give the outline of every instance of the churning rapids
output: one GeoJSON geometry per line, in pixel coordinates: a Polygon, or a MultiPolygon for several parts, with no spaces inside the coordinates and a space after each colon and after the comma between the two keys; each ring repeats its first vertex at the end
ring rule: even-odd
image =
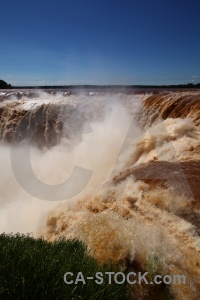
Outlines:
{"type": "MultiPolygon", "coordinates": [[[[182,274],[186,276],[187,280],[186,284],[176,285],[171,284],[173,295],[178,300],[199,299],[200,295],[200,132],[200,90],[184,91],[163,91],[149,93],[89,91],[85,92],[65,91],[6,90],[0,92],[0,160],[1,164],[0,185],[0,232],[32,232],[35,237],[42,236],[49,241],[54,241],[61,237],[78,239],[84,242],[92,254],[101,262],[111,259],[124,270],[135,268],[145,271],[150,262],[154,262],[155,272],[162,275],[182,274]],[[64,190],[65,181],[68,185],[66,196],[60,193],[59,187],[64,190]],[[71,176],[75,169],[75,165],[79,167],[76,176],[71,176]]],[[[150,289],[149,285],[135,286],[135,299],[144,299],[150,289]]]]}

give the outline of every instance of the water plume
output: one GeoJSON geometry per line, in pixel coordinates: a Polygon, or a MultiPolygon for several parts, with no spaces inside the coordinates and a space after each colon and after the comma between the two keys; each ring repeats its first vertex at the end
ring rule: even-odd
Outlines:
{"type": "MultiPolygon", "coordinates": [[[[26,92],[1,95],[0,111],[1,115],[0,134],[1,141],[0,148],[0,159],[3,172],[0,176],[1,193],[0,204],[1,231],[33,232],[34,236],[42,236],[47,240],[53,242],[60,238],[76,238],[84,242],[90,252],[102,263],[107,260],[112,260],[116,266],[123,271],[132,270],[143,271],[151,269],[162,275],[185,275],[188,283],[180,285],[170,284],[175,299],[198,299],[200,275],[199,267],[200,240],[199,236],[200,200],[199,184],[200,168],[199,104],[199,91],[181,92],[160,92],[156,94],[135,95],[128,92],[115,93],[95,92],[82,93],[72,92],[26,92]],[[34,173],[42,182],[53,185],[60,184],[69,177],[75,165],[92,170],[93,174],[89,183],[80,194],[64,201],[50,201],[43,201],[32,196],[23,190],[13,175],[9,152],[13,146],[23,153],[24,149],[31,144],[31,162],[34,173]],[[84,126],[89,124],[91,131],[84,130],[84,126]]],[[[135,290],[136,299],[144,299],[151,289],[143,285],[135,290]]],[[[27,183],[31,184],[32,178],[27,177],[27,183]]],[[[76,190],[77,182],[71,187],[76,190]]]]}

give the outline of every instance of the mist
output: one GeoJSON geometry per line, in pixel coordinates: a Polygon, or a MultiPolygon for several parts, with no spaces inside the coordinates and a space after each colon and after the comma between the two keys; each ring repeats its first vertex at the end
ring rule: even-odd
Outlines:
{"type": "MultiPolygon", "coordinates": [[[[11,151],[14,146],[18,154],[15,159],[24,158],[28,148],[30,148],[31,165],[34,173],[38,180],[49,185],[57,185],[68,180],[73,171],[74,165],[90,170],[92,175],[86,187],[78,194],[79,198],[87,194],[98,190],[102,184],[108,180],[115,165],[122,146],[133,117],[119,100],[113,97],[107,95],[104,97],[103,116],[98,120],[94,120],[89,123],[90,129],[85,131],[82,125],[82,134],[77,139],[74,135],[69,138],[63,137],[59,144],[49,149],[40,149],[34,145],[30,145],[30,141],[26,139],[16,145],[1,142],[0,147],[0,158],[2,171],[0,177],[0,188],[1,192],[0,203],[0,228],[1,232],[16,232],[25,233],[29,232],[36,236],[39,229],[43,224],[48,211],[60,203],[55,194],[54,201],[50,201],[39,199],[26,191],[24,187],[32,184],[33,179],[27,176],[27,165],[25,160],[20,160],[17,162],[21,171],[24,172],[24,184],[21,186],[14,174],[11,159],[11,151]]],[[[40,96],[40,102],[28,99],[22,104],[23,108],[33,110],[33,102],[36,106],[41,105],[41,99],[46,97],[45,102],[47,105],[56,99],[57,97],[60,105],[60,100],[58,96],[48,96],[44,92],[40,96]]],[[[71,189],[76,192],[78,183],[74,181],[71,186],[71,189]]],[[[76,196],[65,200],[69,203],[76,203],[76,196]]],[[[17,100],[12,97],[4,105],[17,100]]],[[[135,126],[135,132],[140,132],[140,129],[135,126]]],[[[82,94],[82,99],[86,96],[82,94]]],[[[136,103],[138,110],[138,100],[136,103]]],[[[83,124],[88,126],[88,122],[83,124]]],[[[81,109],[84,109],[82,104],[81,109]]]]}

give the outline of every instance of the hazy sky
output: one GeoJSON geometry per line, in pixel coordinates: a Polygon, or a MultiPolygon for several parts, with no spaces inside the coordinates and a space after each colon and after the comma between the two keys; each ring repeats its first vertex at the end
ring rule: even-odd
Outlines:
{"type": "Polygon", "coordinates": [[[59,0],[55,1],[49,0],[32,1],[28,0],[11,1],[1,1],[0,8],[0,78],[13,85],[76,84],[170,84],[194,82],[200,82],[200,0],[185,1],[129,0],[59,0]]]}

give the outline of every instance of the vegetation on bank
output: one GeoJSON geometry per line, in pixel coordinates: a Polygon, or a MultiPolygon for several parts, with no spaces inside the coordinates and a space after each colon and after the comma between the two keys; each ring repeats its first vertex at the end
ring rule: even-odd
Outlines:
{"type": "Polygon", "coordinates": [[[28,235],[22,235],[18,234],[14,235],[0,234],[0,300],[6,300],[13,299],[17,300],[30,299],[57,299],[74,300],[79,299],[90,300],[120,299],[131,299],[127,292],[126,283],[122,284],[108,283],[108,276],[105,272],[113,271],[113,267],[107,264],[101,265],[92,257],[87,254],[85,245],[80,242],[75,240],[66,241],[65,239],[54,243],[47,242],[42,239],[34,239],[28,235]],[[82,279],[75,284],[66,284],[64,281],[64,273],[71,272],[75,275],[66,279],[69,280],[76,280],[78,272],[82,272],[86,281],[84,285],[82,279]],[[87,277],[93,276],[98,272],[102,272],[104,276],[102,284],[98,284],[93,280],[87,280],[87,277]]]}
{"type": "Polygon", "coordinates": [[[38,87],[31,86],[26,87],[28,86],[15,87],[18,88],[28,88],[32,89],[36,88],[47,89],[55,89],[53,88],[60,89],[85,89],[108,90],[112,89],[110,90],[131,89],[169,89],[193,89],[200,88],[200,83],[195,84],[191,83],[187,83],[189,84],[185,84],[165,85],[53,85],[37,86],[38,87]]]}
{"type": "MultiPolygon", "coordinates": [[[[42,239],[34,239],[28,235],[13,234],[0,234],[0,300],[30,300],[34,299],[41,300],[64,300],[105,300],[110,298],[114,300],[129,299],[136,300],[140,299],[147,300],[170,300],[174,299],[169,286],[161,285],[153,285],[139,284],[127,285],[126,281],[122,284],[118,284],[114,282],[113,277],[110,285],[107,272],[112,272],[116,273],[122,271],[110,264],[100,265],[96,260],[87,253],[85,245],[77,240],[62,240],[52,243],[50,243],[42,239]],[[99,278],[87,279],[87,277],[94,277],[97,272],[101,272],[103,275],[101,285],[94,281],[97,279],[100,284],[99,278]],[[74,275],[65,278],[69,281],[75,281],[71,284],[64,283],[64,274],[70,271],[74,275]],[[77,274],[81,271],[84,276],[77,274]]],[[[157,263],[156,257],[154,261],[149,261],[146,271],[141,269],[134,262],[134,269],[128,269],[124,271],[125,276],[129,272],[134,272],[143,274],[147,271],[149,274],[147,278],[150,282],[158,271],[156,267],[157,263]]],[[[122,279],[119,274],[117,278],[119,283],[122,279]]]]}
{"type": "Polygon", "coordinates": [[[105,90],[132,89],[169,89],[167,88],[174,89],[193,89],[200,88],[200,83],[195,84],[191,83],[184,84],[166,85],[55,85],[35,86],[11,86],[11,84],[7,84],[4,80],[0,80],[0,89],[14,88],[19,89],[67,89],[71,90],[72,89],[90,89],[105,90]]]}
{"type": "Polygon", "coordinates": [[[4,89],[11,88],[11,85],[6,83],[5,81],[1,80],[0,81],[0,89],[4,89]]]}

